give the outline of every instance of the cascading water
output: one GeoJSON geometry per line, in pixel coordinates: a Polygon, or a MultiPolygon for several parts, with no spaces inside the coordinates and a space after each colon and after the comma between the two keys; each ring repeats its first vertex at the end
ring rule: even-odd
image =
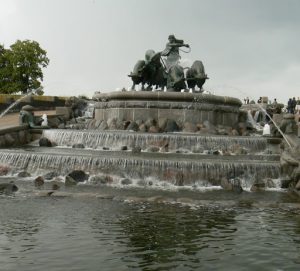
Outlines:
{"type": "Polygon", "coordinates": [[[257,130],[263,129],[262,128],[257,122],[258,114],[256,114],[260,112],[258,111],[256,112],[254,117],[252,116],[251,111],[252,110],[248,110],[247,113],[247,119],[248,125],[249,123],[251,127],[256,129],[257,130]]]}
{"type": "Polygon", "coordinates": [[[280,133],[289,147],[292,148],[291,144],[285,135],[280,128],[273,119],[262,106],[258,104],[258,105],[264,114],[269,117],[269,118],[280,133]]]}
{"type": "MultiPolygon", "coordinates": [[[[268,113],[261,105],[262,104],[257,103],[256,105],[259,107],[261,112],[263,112],[264,116],[264,120],[265,120],[267,115],[268,117],[272,122],[282,136],[289,147],[291,150],[292,146],[291,143],[289,141],[286,136],[282,131],[280,128],[273,119],[268,113]]],[[[244,95],[245,96],[251,97],[252,100],[255,100],[255,98],[250,95],[239,88],[238,88],[234,86],[227,86],[225,85],[221,87],[229,87],[236,90],[240,93],[244,95]]]]}
{"type": "Polygon", "coordinates": [[[278,178],[280,172],[279,155],[261,155],[268,147],[268,139],[263,137],[236,136],[204,135],[193,133],[141,133],[137,132],[108,130],[104,131],[96,130],[66,130],[52,129],[43,131],[43,136],[56,143],[57,148],[43,148],[32,146],[17,150],[3,150],[0,156],[0,164],[4,164],[14,168],[15,172],[22,170],[35,174],[52,171],[65,175],[75,169],[80,169],[93,174],[115,174],[119,176],[139,179],[152,178],[158,181],[166,181],[170,183],[181,185],[192,185],[196,182],[204,181],[214,186],[219,185],[223,178],[228,179],[237,177],[242,178],[246,187],[250,187],[254,180],[266,178],[278,178]],[[84,144],[84,149],[66,148],[78,143],[84,144]],[[136,153],[132,152],[133,147],[141,147],[142,153],[136,153]],[[237,147],[241,149],[240,155],[231,150],[237,147]]]}
{"type": "MultiPolygon", "coordinates": [[[[253,118],[256,124],[258,122],[258,118],[260,113],[260,111],[256,111],[254,117],[253,118]]],[[[248,112],[249,112],[249,111],[248,110],[248,112]]]]}
{"type": "Polygon", "coordinates": [[[73,144],[82,143],[86,147],[95,149],[104,147],[108,147],[118,149],[122,146],[140,146],[143,150],[152,145],[162,147],[168,144],[169,151],[174,151],[181,148],[191,150],[194,148],[200,147],[211,150],[212,149],[216,150],[227,149],[234,145],[239,145],[254,151],[261,151],[265,149],[267,145],[267,139],[260,137],[244,137],[215,136],[209,135],[209,136],[185,134],[162,134],[140,133],[136,133],[121,131],[89,131],[67,130],[43,130],[43,136],[46,137],[60,146],[72,146],[73,144]]]}
{"type": "Polygon", "coordinates": [[[74,150],[69,154],[57,149],[53,149],[46,154],[46,149],[40,148],[39,150],[33,151],[27,150],[22,152],[18,151],[9,151],[3,150],[0,156],[0,162],[14,167],[20,169],[25,169],[30,172],[35,173],[39,173],[39,171],[49,171],[53,170],[63,175],[75,169],[79,169],[87,171],[93,174],[105,173],[108,174],[112,173],[117,175],[141,179],[151,177],[161,180],[169,181],[174,183],[178,178],[182,179],[183,184],[188,185],[200,180],[207,180],[212,182],[212,184],[217,183],[224,177],[242,177],[248,179],[251,184],[255,178],[278,178],[280,170],[279,161],[266,161],[261,157],[254,160],[239,157],[223,158],[225,157],[205,156],[201,157],[200,155],[193,156],[189,155],[159,154],[143,153],[143,156],[137,154],[113,152],[82,150],[74,150]]]}
{"type": "Polygon", "coordinates": [[[271,121],[282,136],[285,141],[289,147],[291,149],[292,149],[292,145],[291,144],[286,136],[277,124],[264,108],[259,104],[257,104],[259,107],[261,111],[257,111],[257,112],[261,112],[263,113],[264,121],[265,123],[266,121],[266,116],[268,116],[268,117],[271,121]]]}

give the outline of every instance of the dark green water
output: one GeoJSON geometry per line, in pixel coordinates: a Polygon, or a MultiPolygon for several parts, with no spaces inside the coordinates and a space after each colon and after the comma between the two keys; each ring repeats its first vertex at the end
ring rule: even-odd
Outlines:
{"type": "Polygon", "coordinates": [[[0,196],[0,270],[51,270],[56,271],[61,270],[300,270],[300,216],[299,201],[283,192],[245,193],[238,194],[222,191],[164,191],[154,190],[110,188],[82,186],[69,191],[77,197],[39,197],[24,186],[15,196],[0,196]],[[95,193],[110,195],[107,199],[95,196],[95,193]],[[93,192],[90,196],[76,193],[93,192]]]}

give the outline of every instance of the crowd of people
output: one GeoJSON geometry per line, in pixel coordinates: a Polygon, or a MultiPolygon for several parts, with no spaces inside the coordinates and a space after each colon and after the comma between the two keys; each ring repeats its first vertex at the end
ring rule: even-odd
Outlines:
{"type": "MultiPolygon", "coordinates": [[[[293,98],[289,98],[288,102],[287,103],[286,110],[285,112],[293,114],[300,114],[300,97],[297,98],[297,100],[294,96],[293,98]]],[[[250,101],[248,97],[247,97],[245,98],[244,99],[244,103],[247,104],[254,104],[255,102],[254,100],[250,101]]],[[[278,105],[277,99],[275,98],[273,102],[269,101],[268,100],[268,105],[270,105],[274,106],[278,105]]],[[[260,97],[259,98],[257,101],[258,104],[263,103],[263,99],[264,98],[260,97]]]]}

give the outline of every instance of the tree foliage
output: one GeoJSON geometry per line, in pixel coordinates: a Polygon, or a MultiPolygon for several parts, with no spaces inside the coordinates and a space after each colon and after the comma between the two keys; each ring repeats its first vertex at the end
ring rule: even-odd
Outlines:
{"type": "Polygon", "coordinates": [[[27,40],[23,41],[18,40],[18,41],[11,45],[9,49],[5,49],[3,45],[0,45],[0,93],[8,94],[21,92],[24,93],[40,87],[43,80],[43,75],[42,68],[46,68],[49,63],[49,60],[47,56],[47,52],[41,48],[38,42],[34,41],[27,40]]]}

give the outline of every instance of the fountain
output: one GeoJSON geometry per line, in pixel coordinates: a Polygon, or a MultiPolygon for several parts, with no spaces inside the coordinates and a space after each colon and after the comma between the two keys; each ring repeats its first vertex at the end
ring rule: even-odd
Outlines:
{"type": "MultiPolygon", "coordinates": [[[[131,76],[135,84],[141,83],[149,86],[143,91],[119,91],[104,93],[97,93],[92,97],[96,100],[94,118],[85,124],[85,129],[44,129],[41,136],[49,141],[45,146],[56,146],[52,148],[39,147],[36,141],[21,149],[2,149],[0,156],[0,163],[12,167],[14,172],[25,171],[35,175],[42,175],[51,172],[64,176],[73,170],[83,170],[92,176],[107,175],[117,183],[123,178],[139,181],[152,180],[169,183],[176,186],[190,186],[201,185],[219,187],[227,181],[237,180],[244,189],[249,189],[257,180],[276,179],[280,178],[280,155],[279,144],[282,140],[258,136],[249,136],[246,130],[246,116],[240,111],[241,101],[237,98],[204,94],[202,86],[208,78],[204,71],[203,63],[199,60],[192,68],[199,73],[189,71],[187,78],[177,61],[168,63],[169,59],[163,59],[165,54],[147,50],[146,60],[137,62],[143,65],[141,70],[135,69],[131,76]],[[193,76],[193,92],[184,92],[193,76]],[[162,90],[167,86],[167,92],[162,90]],[[200,89],[195,89],[196,84],[200,89]],[[153,86],[157,87],[154,91],[153,86]]],[[[179,48],[184,43],[177,40],[179,48]]]]}
{"type": "MultiPolygon", "coordinates": [[[[273,145],[271,154],[265,151],[271,148],[266,137],[230,136],[195,133],[177,132],[164,133],[138,132],[127,130],[108,130],[90,129],[86,130],[58,129],[43,130],[42,136],[57,144],[56,148],[43,148],[33,144],[23,149],[11,150],[3,149],[0,155],[0,163],[11,166],[17,171],[26,171],[33,175],[42,175],[48,172],[54,171],[61,175],[65,175],[74,170],[83,170],[91,175],[97,175],[101,174],[112,175],[117,182],[123,178],[128,178],[136,180],[158,180],[175,185],[193,186],[197,185],[214,186],[218,187],[223,179],[240,178],[245,189],[249,189],[255,180],[269,178],[277,179],[280,174],[280,168],[278,151],[273,145]],[[140,152],[133,152],[136,147],[140,147],[140,152]],[[83,149],[75,148],[79,144],[83,145],[83,149]]],[[[215,125],[219,119],[225,124],[230,122],[219,112],[222,107],[229,111],[230,105],[224,105],[218,102],[214,105],[212,101],[219,101],[220,97],[210,96],[207,105],[201,100],[200,104],[193,102],[193,107],[179,109],[179,96],[175,96],[178,107],[174,109],[173,117],[180,127],[188,117],[192,117],[194,112],[201,116],[211,116],[210,120],[216,120],[215,125]],[[201,111],[214,106],[219,108],[217,112],[201,111]],[[221,118],[214,117],[214,112],[221,118]],[[189,110],[193,112],[184,112],[189,110]]],[[[137,101],[128,99],[127,107],[111,109],[123,116],[122,110],[129,112],[133,108],[132,116],[122,122],[139,122],[138,115],[133,111],[138,109],[131,104],[137,101]]],[[[158,108],[149,108],[149,113],[154,112],[151,118],[157,113],[166,102],[165,98],[154,102],[158,108]]],[[[229,115],[232,120],[238,121],[238,108],[236,99],[232,99],[235,103],[229,115]]],[[[125,94],[113,92],[104,96],[123,97],[134,95],[130,92],[125,94]]],[[[187,95],[183,93],[177,93],[182,96],[182,104],[187,100],[187,95]]],[[[108,114],[104,113],[102,121],[106,121],[108,114]]],[[[188,98],[192,96],[198,98],[200,94],[190,94],[188,98]]],[[[106,103],[119,104],[107,99],[106,103]]],[[[172,117],[172,109],[167,110],[171,113],[167,116],[172,117]]],[[[149,101],[143,101],[139,100],[140,103],[148,103],[149,101]]],[[[102,114],[96,113],[96,119],[102,114]]],[[[123,106],[127,101],[122,100],[123,106]]],[[[231,98],[222,98],[227,101],[231,98]]],[[[147,93],[147,98],[152,96],[147,93]]],[[[162,111],[158,115],[163,116],[162,111]]],[[[102,112],[106,111],[101,107],[102,112]]]]}
{"type": "Polygon", "coordinates": [[[5,110],[0,114],[0,118],[4,117],[9,111],[21,102],[27,97],[31,95],[39,95],[43,93],[41,88],[37,88],[39,89],[34,89],[30,91],[23,96],[21,97],[13,103],[5,110]]]}
{"type": "MultiPolygon", "coordinates": [[[[25,131],[41,138],[22,145],[1,146],[0,159],[0,217],[1,259],[7,270],[32,270],[34,264],[34,269],[66,270],[66,259],[74,259],[73,264],[79,270],[98,270],[100,265],[104,270],[183,270],[202,270],[211,269],[222,270],[247,268],[253,270],[262,268],[289,270],[299,268],[299,199],[291,196],[281,188],[282,164],[286,164],[285,170],[292,172],[294,180],[300,177],[299,162],[291,156],[281,156],[282,138],[260,135],[248,127],[246,112],[240,109],[241,102],[235,98],[206,94],[201,90],[207,75],[194,79],[199,89],[191,93],[177,91],[188,79],[180,74],[162,81],[170,87],[166,93],[160,88],[150,91],[157,81],[149,82],[144,78],[134,81],[146,84],[145,91],[126,91],[95,94],[95,114],[93,119],[78,117],[79,107],[71,106],[62,109],[71,119],[63,125],[66,129],[42,129],[33,125],[25,131]]],[[[280,126],[286,133],[294,129],[289,115],[280,126]]],[[[32,115],[24,114],[24,119],[31,119],[32,115]]],[[[47,126],[46,115],[42,123],[47,126]]],[[[0,144],[3,136],[0,128],[0,144]]],[[[182,71],[178,66],[174,71],[182,71]]],[[[181,46],[185,43],[177,41],[181,46]]]]}

